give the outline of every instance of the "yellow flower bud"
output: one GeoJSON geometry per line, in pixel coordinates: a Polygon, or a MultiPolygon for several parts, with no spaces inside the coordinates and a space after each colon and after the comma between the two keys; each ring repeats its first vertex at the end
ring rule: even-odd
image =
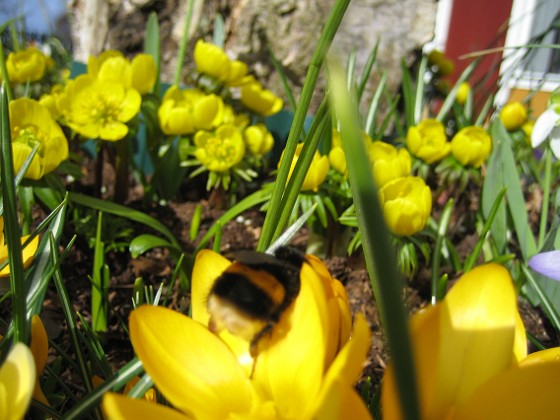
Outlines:
{"type": "Polygon", "coordinates": [[[156,81],[157,75],[157,67],[153,57],[149,54],[137,54],[131,62],[132,70],[132,87],[136,89],[142,96],[152,91],[156,81]]]}
{"type": "Polygon", "coordinates": [[[518,129],[526,122],[527,118],[527,112],[525,107],[521,103],[516,101],[517,102],[512,102],[505,105],[500,112],[499,116],[506,129],[510,131],[518,129]]]}
{"type": "Polygon", "coordinates": [[[462,129],[454,136],[451,142],[451,151],[454,157],[464,166],[469,165],[478,168],[482,165],[489,155],[491,150],[492,144],[491,138],[484,128],[476,126],[470,126],[462,129]]]}
{"type": "MultiPolygon", "coordinates": [[[[329,158],[325,155],[321,156],[317,150],[313,157],[311,164],[301,187],[301,191],[312,191],[317,192],[320,186],[326,178],[329,168],[329,158]]],[[[296,150],[290,167],[288,179],[292,174],[303,147],[303,143],[299,143],[296,148],[296,150]]],[[[282,155],[278,164],[280,166],[283,155],[282,155]]]]}
{"type": "Polygon", "coordinates": [[[521,128],[525,134],[526,136],[526,142],[528,146],[532,146],[532,142],[531,140],[533,129],[535,124],[535,120],[528,120],[523,124],[521,128]]]}
{"type": "Polygon", "coordinates": [[[369,155],[372,162],[374,178],[379,188],[386,184],[391,180],[409,175],[411,170],[411,158],[409,153],[405,148],[398,149],[393,145],[380,141],[375,141],[370,143],[369,148],[369,155]]]}
{"type": "Polygon", "coordinates": [[[228,77],[230,72],[231,62],[224,50],[217,46],[199,39],[195,44],[194,53],[194,59],[198,72],[207,74],[221,81],[225,81],[228,77]]]}
{"type": "Polygon", "coordinates": [[[430,164],[440,160],[449,154],[450,150],[450,146],[445,133],[445,129],[442,123],[434,119],[426,119],[416,126],[410,127],[407,133],[407,147],[412,154],[430,164]]]}
{"type": "Polygon", "coordinates": [[[219,126],[215,132],[202,131],[197,131],[194,137],[194,143],[197,148],[193,154],[209,171],[220,172],[226,171],[241,161],[245,154],[245,144],[242,136],[238,128],[230,124],[219,126]]]}
{"type": "Polygon", "coordinates": [[[432,50],[428,56],[428,60],[429,64],[436,67],[436,71],[438,72],[440,76],[445,76],[450,74],[454,71],[455,67],[454,62],[446,57],[442,51],[436,50],[432,50]]]}
{"type": "Polygon", "coordinates": [[[471,88],[468,82],[464,82],[460,84],[456,93],[456,102],[462,105],[464,105],[468,97],[471,90],[471,88]]]}
{"type": "Polygon", "coordinates": [[[261,156],[269,152],[272,148],[274,144],[274,139],[271,133],[269,132],[264,124],[258,124],[247,127],[244,131],[244,137],[245,143],[250,152],[254,155],[261,156]]]}
{"type": "Polygon", "coordinates": [[[264,116],[269,116],[277,113],[282,109],[283,105],[282,99],[273,94],[271,91],[264,89],[260,83],[253,78],[252,80],[241,87],[241,102],[250,110],[264,116]]]}
{"type": "Polygon", "coordinates": [[[341,146],[335,146],[330,150],[328,157],[330,165],[333,169],[342,174],[347,175],[347,164],[344,151],[341,146]]]}
{"type": "Polygon", "coordinates": [[[111,58],[118,57],[125,58],[121,51],[115,50],[107,50],[103,52],[98,56],[89,56],[87,66],[87,73],[92,76],[97,77],[103,63],[107,60],[111,58]]]}
{"type": "Polygon", "coordinates": [[[34,82],[40,80],[44,75],[46,67],[46,59],[43,53],[36,48],[31,47],[24,50],[9,54],[6,63],[8,73],[8,77],[11,82],[20,83],[34,82]]]}
{"type": "Polygon", "coordinates": [[[409,236],[418,232],[424,228],[430,216],[432,205],[432,198],[430,189],[425,183],[423,179],[418,177],[409,176],[395,179],[384,185],[380,190],[380,200],[386,222],[388,227],[394,234],[404,236],[409,236]]]}

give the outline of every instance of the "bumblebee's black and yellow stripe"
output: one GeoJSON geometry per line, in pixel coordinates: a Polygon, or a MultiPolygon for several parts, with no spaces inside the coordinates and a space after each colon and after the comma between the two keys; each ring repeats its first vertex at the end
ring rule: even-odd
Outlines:
{"type": "Polygon", "coordinates": [[[300,272],[305,256],[294,248],[288,247],[281,247],[272,255],[264,253],[248,251],[240,251],[232,254],[232,263],[216,280],[210,291],[208,302],[208,309],[211,315],[209,326],[211,330],[218,331],[225,327],[233,334],[241,336],[251,342],[251,352],[255,353],[258,342],[280,319],[283,313],[290,305],[298,295],[300,288],[300,272]]]}

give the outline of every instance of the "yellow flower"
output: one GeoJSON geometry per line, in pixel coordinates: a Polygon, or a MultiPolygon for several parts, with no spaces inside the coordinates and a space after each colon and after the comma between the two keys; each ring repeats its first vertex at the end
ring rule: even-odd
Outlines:
{"type": "Polygon", "coordinates": [[[432,205],[432,198],[431,191],[422,178],[410,176],[395,179],[384,185],[379,191],[381,204],[385,218],[388,227],[394,234],[404,236],[410,236],[424,228],[430,216],[432,205]]]}
{"type": "Polygon", "coordinates": [[[60,163],[68,157],[68,142],[61,128],[52,117],[49,111],[34,99],[20,98],[9,103],[10,119],[14,164],[14,169],[17,174],[30,154],[35,145],[38,145],[38,149],[25,175],[26,178],[37,180],[56,169],[60,163]]]}
{"type": "Polygon", "coordinates": [[[43,373],[47,361],[48,351],[48,337],[41,319],[38,315],[34,315],[31,320],[31,336],[30,349],[34,359],[36,378],[33,394],[33,398],[48,406],[49,404],[45,396],[40,385],[40,378],[43,373]]]}
{"type": "Polygon", "coordinates": [[[58,105],[66,119],[67,125],[80,134],[88,138],[98,138],[109,141],[116,141],[125,137],[129,130],[126,124],[139,112],[141,104],[141,95],[134,89],[128,88],[123,84],[113,80],[104,80],[89,74],[85,74],[68,83],[65,92],[58,101],[58,105]]]}
{"type": "Polygon", "coordinates": [[[451,142],[451,151],[454,157],[464,166],[469,165],[478,168],[482,165],[489,155],[492,147],[492,140],[486,130],[481,127],[475,126],[469,126],[462,129],[454,136],[451,142]]]}
{"type": "MultiPolygon", "coordinates": [[[[317,192],[320,186],[326,178],[329,170],[329,161],[328,156],[325,155],[321,156],[318,151],[315,151],[311,164],[303,182],[301,189],[301,191],[311,191],[317,192]]],[[[296,148],[289,172],[288,179],[290,178],[303,148],[303,143],[299,143],[296,148]]],[[[278,164],[279,167],[282,161],[283,153],[278,164]]]]}
{"type": "Polygon", "coordinates": [[[26,412],[29,406],[36,380],[33,356],[29,348],[24,343],[16,343],[11,349],[6,358],[0,367],[0,419],[15,420],[23,419],[26,412]]]}
{"type": "Polygon", "coordinates": [[[244,340],[244,345],[232,344],[221,334],[217,336],[209,332],[206,326],[209,318],[206,308],[206,298],[214,280],[231,264],[228,260],[210,251],[203,251],[197,255],[193,273],[192,306],[193,320],[167,308],[143,306],[132,313],[130,319],[131,340],[138,356],[157,387],[176,410],[126,398],[116,394],[105,394],[102,405],[105,414],[114,419],[134,418],[138,413],[150,418],[165,415],[169,418],[184,419],[283,419],[370,418],[370,414],[353,387],[362,367],[369,345],[370,329],[362,316],[356,316],[351,341],[345,336],[341,345],[334,354],[328,349],[340,345],[342,325],[349,327],[351,318],[342,317],[335,287],[330,290],[324,288],[333,282],[324,265],[317,258],[308,256],[309,263],[304,263],[301,272],[301,289],[299,295],[269,336],[263,338],[264,344],[255,364],[248,355],[248,342],[244,340]]]}
{"type": "Polygon", "coordinates": [[[454,62],[445,56],[444,53],[438,50],[432,50],[428,56],[428,60],[429,64],[435,66],[437,71],[440,76],[446,76],[450,74],[454,71],[455,67],[454,62]]]}
{"type": "MultiPolygon", "coordinates": [[[[37,250],[39,242],[39,236],[35,236],[28,245],[23,248],[22,253],[22,259],[24,268],[27,268],[31,263],[37,250]]],[[[8,260],[8,248],[5,243],[4,236],[4,219],[0,215],[0,264],[8,260]]],[[[9,276],[10,272],[10,268],[8,264],[0,272],[0,278],[9,276]]],[[[21,237],[21,244],[25,243],[29,237],[29,235],[21,237]]]]}
{"type": "MultiPolygon", "coordinates": [[[[516,304],[517,302],[512,280],[507,270],[496,264],[487,264],[476,268],[463,276],[458,280],[443,301],[414,315],[410,322],[420,403],[421,419],[497,419],[556,418],[560,408],[557,384],[560,373],[560,347],[537,352],[527,356],[526,335],[516,304]]],[[[393,366],[388,366],[383,380],[382,407],[384,418],[393,419],[402,418],[395,393],[393,366]]]]}
{"type": "Polygon", "coordinates": [[[115,50],[108,50],[103,52],[98,56],[89,56],[87,66],[87,72],[92,76],[97,77],[98,74],[104,62],[111,58],[119,57],[124,58],[122,52],[115,50]]]}
{"type": "Polygon", "coordinates": [[[338,172],[342,174],[347,175],[347,164],[343,148],[339,146],[334,146],[330,151],[328,157],[330,166],[338,172]]]}
{"type": "Polygon", "coordinates": [[[191,134],[200,129],[206,130],[210,130],[218,126],[223,122],[224,114],[224,104],[222,98],[213,94],[207,95],[197,89],[191,89],[181,90],[176,86],[172,86],[166,92],[163,98],[162,103],[158,111],[160,126],[163,132],[167,135],[182,135],[191,134]]]}
{"type": "Polygon", "coordinates": [[[506,104],[499,113],[499,117],[504,125],[505,128],[509,131],[515,130],[521,128],[527,119],[527,110],[521,103],[516,101],[506,104]]]}
{"type": "Polygon", "coordinates": [[[246,64],[238,60],[230,60],[224,50],[217,46],[199,39],[195,44],[194,53],[194,60],[197,67],[197,71],[208,75],[231,86],[238,86],[246,83],[250,78],[247,76],[248,68],[246,64]]]}
{"type": "Polygon", "coordinates": [[[157,74],[157,67],[153,57],[149,54],[137,54],[131,62],[131,68],[132,72],[131,76],[132,80],[132,87],[138,91],[142,95],[144,95],[151,92],[156,82],[157,74]]]}
{"type": "Polygon", "coordinates": [[[440,160],[449,154],[450,150],[450,146],[445,133],[445,129],[442,123],[434,119],[426,119],[416,126],[409,127],[407,134],[407,147],[412,154],[430,164],[440,160]]]}
{"type": "Polygon", "coordinates": [[[522,126],[521,128],[525,134],[526,136],[526,142],[528,146],[532,146],[532,135],[533,129],[535,125],[535,120],[527,120],[522,126]]]}
{"type": "Polygon", "coordinates": [[[18,52],[10,53],[7,58],[6,65],[8,73],[8,77],[11,82],[20,83],[34,82],[40,80],[44,75],[46,67],[46,59],[43,53],[36,48],[31,47],[18,52]]]}
{"type": "Polygon", "coordinates": [[[462,105],[465,104],[466,101],[470,93],[471,89],[470,85],[468,82],[464,82],[460,84],[456,93],[456,102],[462,105]]]}
{"type": "Polygon", "coordinates": [[[215,132],[197,131],[194,137],[194,143],[197,148],[193,154],[209,171],[220,172],[226,171],[241,161],[245,154],[245,144],[241,133],[234,125],[223,125],[217,128],[215,132]]]}
{"type": "Polygon", "coordinates": [[[39,98],[39,103],[47,109],[55,120],[58,120],[62,115],[62,114],[58,107],[58,99],[64,92],[65,87],[59,84],[56,84],[52,86],[50,94],[44,94],[39,98]]]}
{"type": "Polygon", "coordinates": [[[282,99],[273,94],[271,91],[264,89],[258,81],[253,78],[241,87],[241,102],[250,110],[263,116],[269,116],[277,113],[282,109],[283,105],[282,99]]]}
{"type": "Polygon", "coordinates": [[[399,149],[392,145],[381,141],[375,141],[369,143],[369,156],[373,166],[373,173],[379,189],[391,180],[409,175],[411,170],[411,157],[407,150],[403,148],[399,149]]]}
{"type": "Polygon", "coordinates": [[[247,127],[244,131],[243,134],[246,146],[253,155],[261,156],[269,152],[272,148],[274,144],[274,139],[271,133],[267,129],[265,125],[261,123],[247,127]]]}

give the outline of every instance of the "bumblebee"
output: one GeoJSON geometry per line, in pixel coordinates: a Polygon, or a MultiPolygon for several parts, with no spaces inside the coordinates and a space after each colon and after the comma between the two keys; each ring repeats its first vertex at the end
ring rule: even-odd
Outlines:
{"type": "Polygon", "coordinates": [[[232,263],[215,281],[210,291],[207,302],[207,307],[210,314],[209,329],[213,332],[218,332],[225,328],[232,334],[242,337],[250,342],[250,352],[254,358],[258,352],[258,344],[261,338],[272,331],[274,325],[278,323],[282,315],[298,295],[300,288],[300,272],[302,265],[306,260],[304,255],[296,249],[289,247],[280,247],[272,254],[250,251],[239,251],[231,254],[232,263]]]}

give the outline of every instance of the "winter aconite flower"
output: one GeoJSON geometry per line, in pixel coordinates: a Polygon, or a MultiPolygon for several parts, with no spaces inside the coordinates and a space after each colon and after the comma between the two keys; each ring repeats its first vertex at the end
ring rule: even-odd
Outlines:
{"type": "Polygon", "coordinates": [[[380,188],[392,180],[397,178],[404,177],[410,174],[411,168],[411,157],[407,150],[403,148],[399,149],[392,145],[382,141],[375,141],[370,143],[369,148],[369,156],[372,163],[374,177],[378,187],[380,188]]]}
{"type": "Polygon", "coordinates": [[[407,148],[412,154],[430,164],[440,160],[449,154],[450,150],[450,145],[447,139],[444,127],[442,123],[434,119],[425,119],[417,125],[409,128],[407,134],[407,148]]]}
{"type": "Polygon", "coordinates": [[[33,46],[21,51],[10,53],[6,61],[6,65],[8,73],[9,81],[16,83],[21,83],[34,82],[43,78],[47,64],[46,56],[39,50],[33,46]]]}
{"type": "Polygon", "coordinates": [[[158,114],[162,131],[167,135],[182,135],[191,134],[200,129],[206,130],[210,130],[222,123],[224,116],[224,104],[222,98],[213,94],[207,95],[199,89],[192,89],[180,90],[177,86],[173,86],[166,91],[161,104],[158,110],[158,114]]]}
{"type": "MultiPolygon", "coordinates": [[[[560,375],[560,348],[554,348],[527,355],[526,333],[516,306],[517,300],[512,280],[507,270],[496,264],[487,264],[476,268],[461,277],[442,301],[414,315],[410,322],[420,406],[420,417],[424,419],[502,419],[556,418],[560,409],[557,386],[560,375]]],[[[383,380],[382,407],[384,418],[391,419],[402,418],[395,389],[393,367],[388,366],[383,380]]]]}
{"type": "Polygon", "coordinates": [[[215,132],[199,131],[194,135],[194,143],[196,147],[194,155],[209,171],[220,172],[226,171],[241,161],[245,154],[245,144],[241,133],[235,126],[224,124],[217,128],[215,132]]]}
{"type": "Polygon", "coordinates": [[[198,72],[209,75],[219,81],[225,82],[228,86],[238,86],[243,84],[249,80],[248,74],[248,68],[246,64],[238,60],[230,60],[223,49],[213,44],[204,42],[203,40],[198,40],[195,45],[194,54],[194,59],[198,72]]]}
{"type": "MultiPolygon", "coordinates": [[[[329,170],[329,161],[328,156],[325,155],[321,156],[318,151],[315,151],[311,164],[303,182],[301,189],[301,191],[312,191],[317,192],[320,186],[326,178],[329,170]]],[[[298,143],[289,171],[289,178],[292,174],[303,148],[303,143],[298,143]]],[[[283,157],[282,155],[278,165],[279,167],[283,157]]]]}
{"type": "Polygon", "coordinates": [[[11,349],[7,357],[0,366],[0,419],[13,420],[23,419],[31,400],[36,379],[35,366],[33,356],[29,348],[24,343],[15,343],[11,349]]]}
{"type": "Polygon", "coordinates": [[[9,102],[12,145],[13,149],[14,169],[17,174],[36,145],[38,148],[24,177],[37,180],[58,167],[61,162],[68,158],[68,142],[61,128],[51,115],[49,111],[38,102],[27,98],[22,98],[9,102]]]}
{"type": "Polygon", "coordinates": [[[255,124],[257,125],[252,125],[246,128],[243,133],[244,139],[248,150],[254,155],[261,156],[269,152],[272,148],[274,144],[274,139],[272,135],[268,130],[264,124],[255,124]]]}
{"type": "Polygon", "coordinates": [[[66,124],[75,131],[87,138],[98,138],[109,141],[116,141],[125,137],[129,130],[127,124],[140,111],[141,101],[141,95],[134,89],[121,82],[108,78],[104,79],[87,74],[79,76],[68,84],[65,92],[58,102],[59,107],[66,120],[66,124]]]}
{"type": "Polygon", "coordinates": [[[202,251],[197,257],[193,271],[192,306],[193,319],[168,309],[150,306],[142,306],[130,315],[130,336],[137,355],[157,387],[174,408],[165,407],[127,398],[117,394],[106,394],[102,404],[106,415],[113,419],[133,418],[138,415],[151,418],[203,419],[283,419],[370,418],[370,413],[352,386],[362,368],[369,344],[369,328],[363,316],[356,316],[351,340],[347,341],[350,323],[347,299],[338,297],[343,289],[332,279],[323,263],[310,255],[301,270],[301,289],[298,296],[269,336],[265,336],[255,364],[248,354],[248,343],[235,336],[214,335],[206,327],[209,317],[206,307],[206,298],[214,281],[231,263],[226,259],[210,251],[202,251]]]}
{"type": "Polygon", "coordinates": [[[263,88],[261,84],[255,79],[253,78],[241,87],[241,101],[247,108],[256,113],[263,116],[269,116],[277,113],[282,109],[283,105],[282,99],[278,97],[268,90],[263,88]]]}
{"type": "MultiPolygon", "coordinates": [[[[27,268],[31,263],[37,250],[39,242],[39,237],[35,236],[28,245],[23,248],[22,253],[22,259],[24,268],[27,268]]],[[[0,264],[1,264],[8,260],[8,248],[5,242],[4,237],[4,219],[0,215],[0,264]]],[[[0,272],[0,277],[7,277],[10,273],[10,268],[7,264],[0,272]]],[[[20,239],[22,244],[26,242],[29,236],[24,236],[20,239]]]]}
{"type": "Polygon", "coordinates": [[[43,373],[47,361],[48,351],[48,337],[43,323],[41,319],[38,315],[34,315],[31,320],[31,336],[30,349],[34,359],[36,378],[33,394],[33,398],[46,405],[49,405],[48,401],[44,394],[40,384],[40,378],[43,373]]]}
{"type": "Polygon", "coordinates": [[[379,191],[381,204],[388,228],[396,235],[409,236],[423,229],[427,222],[431,213],[432,203],[432,198],[431,191],[422,178],[410,176],[395,179],[384,185],[379,191]]]}
{"type": "Polygon", "coordinates": [[[507,104],[500,110],[499,116],[504,126],[508,131],[512,131],[520,128],[526,122],[527,118],[527,111],[525,107],[521,103],[516,101],[507,104]]]}
{"type": "Polygon", "coordinates": [[[456,94],[456,102],[462,105],[464,105],[466,102],[471,90],[470,84],[467,82],[462,82],[459,86],[457,91],[456,94]]]}
{"type": "Polygon", "coordinates": [[[478,126],[469,126],[461,129],[453,138],[451,142],[451,151],[453,155],[461,164],[465,166],[469,165],[478,168],[483,164],[491,152],[492,142],[491,138],[487,131],[483,128],[478,126]]]}

